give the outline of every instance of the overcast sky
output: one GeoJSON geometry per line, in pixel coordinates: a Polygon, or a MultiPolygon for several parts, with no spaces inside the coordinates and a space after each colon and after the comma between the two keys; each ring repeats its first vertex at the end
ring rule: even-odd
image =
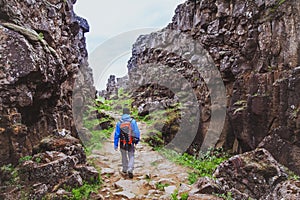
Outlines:
{"type": "Polygon", "coordinates": [[[175,10],[177,6],[186,0],[118,0],[120,1],[113,0],[109,1],[97,0],[78,0],[74,6],[76,14],[88,20],[90,27],[90,32],[86,34],[87,42],[87,46],[89,53],[89,61],[94,72],[94,79],[97,89],[104,89],[106,81],[110,74],[114,74],[118,77],[125,75],[127,71],[126,67],[128,58],[130,57],[131,46],[135,41],[137,36],[158,29],[163,28],[171,22],[175,10]],[[120,43],[123,39],[122,51],[113,53],[113,57],[106,56],[104,52],[108,52],[104,49],[111,43],[116,42],[120,43]],[[107,57],[106,66],[100,66],[91,60],[96,57],[104,61],[103,57],[107,57]]]}

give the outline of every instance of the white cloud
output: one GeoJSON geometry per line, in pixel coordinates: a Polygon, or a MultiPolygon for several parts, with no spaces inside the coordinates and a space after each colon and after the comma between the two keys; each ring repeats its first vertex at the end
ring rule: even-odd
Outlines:
{"type": "MultiPolygon", "coordinates": [[[[186,0],[122,0],[118,1],[114,0],[109,1],[97,0],[78,0],[74,7],[76,14],[87,19],[90,25],[90,32],[86,34],[88,50],[92,56],[97,54],[93,53],[102,43],[109,39],[128,31],[145,28],[162,28],[168,25],[171,21],[177,6],[186,0]]],[[[115,74],[117,77],[125,75],[127,69],[126,67],[129,54],[128,54],[119,60],[111,60],[109,67],[107,66],[100,66],[95,63],[90,56],[89,62],[94,64],[92,66],[94,72],[102,71],[101,80],[97,85],[98,89],[105,89],[105,82],[107,79],[109,74],[115,74]]],[[[124,45],[126,45],[127,51],[130,51],[135,39],[128,45],[128,41],[124,41],[124,45]]],[[[95,83],[99,77],[95,77],[95,72],[94,77],[95,83]]]]}
{"type": "Polygon", "coordinates": [[[171,20],[174,14],[175,8],[181,3],[185,1],[183,0],[122,0],[118,1],[114,0],[109,1],[97,0],[78,0],[74,6],[76,14],[83,17],[87,19],[91,27],[90,33],[87,34],[87,39],[92,38],[96,42],[95,38],[99,38],[100,43],[101,42],[120,33],[128,31],[139,28],[152,27],[163,27],[167,25],[171,20]]]}

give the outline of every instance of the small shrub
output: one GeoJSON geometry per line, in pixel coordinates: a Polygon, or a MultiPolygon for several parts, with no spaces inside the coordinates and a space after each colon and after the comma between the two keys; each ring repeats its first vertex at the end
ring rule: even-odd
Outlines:
{"type": "Polygon", "coordinates": [[[189,196],[189,194],[187,193],[183,193],[179,196],[181,196],[180,200],[187,200],[189,196]]]}
{"type": "Polygon", "coordinates": [[[23,156],[25,157],[21,157],[19,160],[19,163],[24,163],[22,162],[28,161],[32,159],[32,156],[23,156]]]}
{"type": "Polygon", "coordinates": [[[188,180],[190,185],[194,184],[196,181],[197,183],[197,181],[199,177],[199,175],[197,173],[193,172],[189,172],[188,175],[188,180]]]}
{"type": "Polygon", "coordinates": [[[6,181],[3,182],[6,182],[8,184],[13,185],[17,183],[19,179],[19,177],[18,170],[11,164],[6,164],[8,165],[3,165],[0,169],[0,175],[4,177],[0,177],[6,181]]]}
{"type": "Polygon", "coordinates": [[[215,195],[222,198],[222,199],[227,200],[233,200],[232,193],[231,192],[227,192],[227,193],[222,194],[218,194],[212,193],[215,195]]]}
{"type": "Polygon", "coordinates": [[[288,179],[291,180],[299,181],[300,179],[300,177],[297,175],[292,171],[285,167],[285,171],[286,170],[288,175],[288,179]]]}
{"type": "Polygon", "coordinates": [[[97,191],[100,187],[100,185],[98,184],[92,184],[84,183],[81,187],[72,189],[72,195],[73,195],[71,199],[74,200],[85,200],[89,199],[91,193],[93,192],[97,192],[97,191]]]}
{"type": "Polygon", "coordinates": [[[38,38],[39,40],[43,40],[44,39],[44,35],[41,31],[39,34],[38,32],[38,38]]]}
{"type": "Polygon", "coordinates": [[[178,200],[177,195],[178,197],[178,190],[175,190],[171,195],[171,200],[178,200]]]}
{"type": "Polygon", "coordinates": [[[40,163],[41,162],[41,158],[40,157],[36,157],[35,160],[35,162],[40,163]]]}
{"type": "Polygon", "coordinates": [[[168,187],[170,185],[167,183],[156,183],[155,187],[156,185],[156,189],[163,191],[165,187],[168,187]]]}

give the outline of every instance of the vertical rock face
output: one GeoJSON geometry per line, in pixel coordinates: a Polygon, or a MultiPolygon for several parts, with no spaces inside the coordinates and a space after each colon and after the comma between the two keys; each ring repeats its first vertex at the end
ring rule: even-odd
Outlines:
{"type": "MultiPolygon", "coordinates": [[[[204,84],[202,80],[189,75],[189,69],[195,68],[194,59],[182,59],[174,54],[178,52],[168,53],[170,44],[177,44],[176,36],[173,40],[165,42],[169,32],[180,32],[191,37],[207,51],[213,60],[214,65],[218,68],[225,84],[227,101],[226,118],[219,144],[227,148],[240,152],[248,151],[255,148],[267,135],[278,133],[284,139],[296,145],[299,143],[300,117],[300,89],[299,65],[300,59],[299,47],[300,39],[300,2],[296,0],[287,1],[263,0],[238,1],[216,0],[186,1],[178,6],[171,23],[160,32],[139,38],[133,48],[132,57],[128,65],[129,76],[137,71],[139,67],[146,63],[161,63],[182,71],[186,78],[191,83],[201,108],[201,122],[203,130],[208,129],[204,122],[209,122],[212,108],[209,104],[210,100],[207,90],[200,86],[204,84]],[[159,43],[159,48],[154,48],[152,44],[159,43]]],[[[137,98],[136,104],[141,104],[150,98],[144,97],[142,101],[137,98]]],[[[191,45],[187,51],[193,53],[191,45]]],[[[134,81],[136,85],[140,81],[134,81]]],[[[202,72],[201,76],[205,78],[202,72]]]]}
{"type": "Polygon", "coordinates": [[[300,59],[299,50],[300,34],[299,17],[300,5],[299,1],[246,1],[230,2],[222,0],[208,1],[189,1],[179,6],[174,17],[168,28],[188,32],[201,43],[214,59],[214,63],[220,70],[230,98],[226,126],[226,130],[233,133],[239,143],[239,147],[244,151],[254,149],[264,137],[279,128],[286,127],[285,138],[293,140],[299,133],[299,128],[297,124],[299,113],[299,92],[297,88],[299,84],[299,63],[300,59]]]}
{"type": "Polygon", "coordinates": [[[116,77],[113,75],[111,75],[108,80],[106,92],[106,99],[114,98],[117,97],[118,93],[116,85],[116,79],[115,81],[116,77]]]}
{"type": "Polygon", "coordinates": [[[85,19],[76,16],[73,10],[73,4],[76,1],[66,0],[51,0],[47,1],[37,0],[2,0],[0,3],[0,68],[0,144],[1,148],[0,153],[0,165],[17,161],[20,157],[31,154],[33,146],[37,144],[42,138],[62,129],[70,130],[73,136],[77,135],[72,113],[72,99],[73,85],[79,71],[82,71],[82,79],[89,83],[85,87],[91,87],[87,90],[92,92],[84,96],[92,98],[94,91],[91,71],[88,67],[84,33],[89,31],[89,27],[85,19]]]}

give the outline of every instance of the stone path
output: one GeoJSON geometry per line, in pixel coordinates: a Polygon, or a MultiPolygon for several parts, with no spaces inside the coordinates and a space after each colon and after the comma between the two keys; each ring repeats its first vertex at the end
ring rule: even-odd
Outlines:
{"type": "MultiPolygon", "coordinates": [[[[133,180],[126,175],[122,174],[121,169],[121,158],[120,151],[115,151],[113,147],[113,133],[111,138],[104,142],[103,148],[100,150],[94,150],[89,158],[94,158],[95,164],[101,167],[102,171],[101,175],[104,182],[100,192],[103,199],[152,199],[171,199],[171,194],[176,190],[178,190],[180,194],[191,190],[191,186],[187,184],[188,173],[189,169],[177,165],[169,161],[157,152],[153,151],[151,147],[141,141],[136,147],[135,158],[135,167],[133,180]]],[[[138,122],[141,133],[141,140],[146,129],[146,124],[138,122]]],[[[106,113],[115,118],[120,117],[112,113],[106,113]]]]}

